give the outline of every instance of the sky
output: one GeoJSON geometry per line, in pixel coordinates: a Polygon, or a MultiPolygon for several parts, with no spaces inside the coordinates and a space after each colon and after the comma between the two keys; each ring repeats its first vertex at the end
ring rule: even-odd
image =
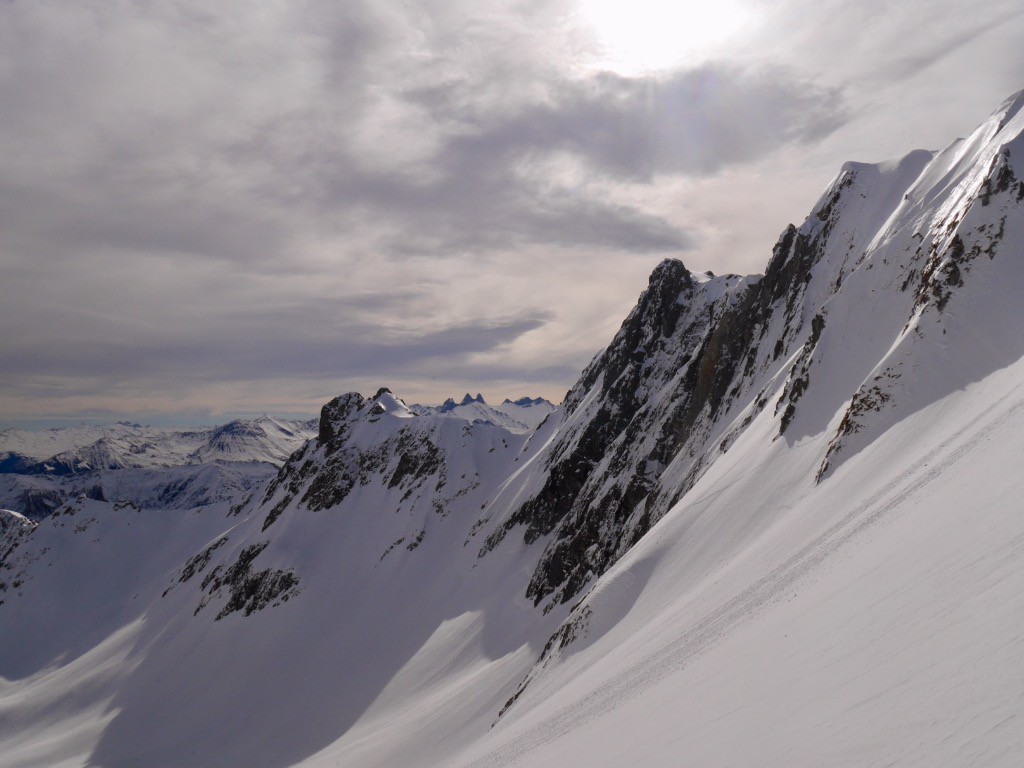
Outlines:
{"type": "Polygon", "coordinates": [[[0,0],[0,427],[34,427],[128,418],[155,423],[217,422],[245,414],[312,415],[335,394],[389,387],[409,402],[436,403],[471,390],[492,400],[529,395],[560,401],[589,360],[608,343],[662,258],[679,258],[693,271],[761,273],[784,226],[801,222],[844,160],[882,161],[918,148],[938,149],[973,129],[1010,94],[1024,87],[1024,7],[1016,0],[975,3],[929,0],[664,2],[660,0],[440,1],[234,0],[0,0]]]}

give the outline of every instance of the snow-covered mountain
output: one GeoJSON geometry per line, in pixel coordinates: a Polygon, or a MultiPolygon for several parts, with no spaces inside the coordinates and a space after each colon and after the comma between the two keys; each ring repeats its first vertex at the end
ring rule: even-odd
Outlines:
{"type": "Polygon", "coordinates": [[[188,457],[188,464],[200,464],[215,461],[260,461],[279,465],[298,447],[311,438],[317,428],[317,420],[303,421],[286,421],[263,416],[255,420],[236,420],[214,429],[209,435],[188,457]]]}
{"type": "Polygon", "coordinates": [[[560,407],[525,401],[493,407],[474,396],[436,408],[409,406],[385,388],[368,398],[349,392],[324,405],[315,437],[294,451],[269,484],[185,514],[81,496],[37,523],[0,511],[0,765],[433,766],[1018,765],[1024,730],[1024,522],[1019,471],[1024,421],[1024,94],[1017,94],[969,137],[940,152],[916,151],[893,163],[845,165],[802,224],[782,233],[763,276],[699,276],[672,259],[662,263],[608,348],[595,357],[560,407]]]}
{"type": "Polygon", "coordinates": [[[142,468],[146,469],[206,463],[219,460],[249,462],[262,461],[278,465],[316,432],[316,421],[289,421],[262,416],[256,419],[240,419],[221,426],[189,429],[158,428],[125,422],[104,426],[87,425],[36,431],[9,429],[0,431],[0,471],[27,474],[67,475],[105,469],[142,468]]]}
{"type": "Polygon", "coordinates": [[[185,509],[221,501],[229,501],[272,477],[294,449],[316,434],[317,421],[286,421],[264,416],[250,420],[236,420],[222,426],[193,429],[157,428],[126,422],[105,426],[82,426],[36,431],[10,429],[0,432],[0,505],[37,520],[44,517],[66,501],[82,495],[98,500],[131,502],[141,506],[164,509],[185,509]]]}
{"type": "Polygon", "coordinates": [[[453,398],[449,398],[440,406],[435,407],[415,405],[410,406],[415,413],[422,415],[434,413],[445,414],[470,421],[482,421],[503,427],[513,432],[525,432],[534,430],[556,409],[555,405],[543,398],[522,397],[515,400],[505,399],[501,404],[494,406],[487,404],[481,394],[474,396],[467,393],[459,403],[453,398]]]}

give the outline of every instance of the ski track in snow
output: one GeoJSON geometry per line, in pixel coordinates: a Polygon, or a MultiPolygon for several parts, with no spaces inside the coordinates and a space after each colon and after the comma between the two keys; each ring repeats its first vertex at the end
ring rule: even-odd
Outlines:
{"type": "Polygon", "coordinates": [[[972,423],[960,429],[911,465],[886,488],[876,493],[847,513],[837,522],[772,571],[709,614],[672,642],[601,685],[581,699],[484,756],[463,764],[464,768],[484,768],[516,764],[532,750],[555,741],[564,735],[636,698],[640,693],[683,668],[693,659],[712,647],[744,622],[751,620],[778,601],[801,580],[859,535],[886,518],[892,518],[899,506],[954,466],[986,439],[994,427],[1024,409],[1024,400],[1018,397],[1024,385],[1018,385],[991,405],[972,423]],[[947,453],[952,445],[959,446],[947,453]]]}

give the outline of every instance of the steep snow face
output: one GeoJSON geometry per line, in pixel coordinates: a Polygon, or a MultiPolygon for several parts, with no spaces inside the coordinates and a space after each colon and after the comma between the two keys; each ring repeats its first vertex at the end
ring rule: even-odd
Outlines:
{"type": "Polygon", "coordinates": [[[1017,95],[966,140],[938,155],[908,190],[901,205],[880,228],[872,248],[864,255],[865,271],[873,266],[876,272],[870,289],[876,296],[897,288],[914,301],[905,314],[884,327],[874,322],[870,328],[889,342],[883,353],[875,356],[837,425],[818,476],[825,476],[903,417],[1018,360],[1024,353],[1024,340],[1016,330],[1024,279],[1018,257],[1024,245],[1024,223],[1019,211],[1024,198],[1024,137],[1023,97],[1017,95]]]}
{"type": "Polygon", "coordinates": [[[596,358],[566,398],[560,431],[538,462],[541,472],[525,503],[512,510],[492,510],[503,525],[487,540],[490,549],[521,525],[526,543],[550,536],[527,593],[536,602],[563,603],[573,598],[641,538],[768,406],[778,418],[778,434],[791,444],[828,430],[832,437],[815,473],[819,480],[906,415],[1024,355],[1024,342],[1016,330],[1021,274],[1011,256],[1022,245],[1020,207],[1024,191],[1012,158],[1024,152],[1019,96],[1011,99],[971,136],[941,153],[916,151],[899,160],[880,164],[847,163],[800,228],[790,227],[780,238],[763,279],[693,276],[680,262],[666,261],[653,272],[650,286],[607,350],[596,358]]]}
{"type": "Polygon", "coordinates": [[[254,485],[243,500],[176,514],[91,498],[74,499],[38,525],[2,515],[0,622],[6,629],[0,661],[0,764],[470,766],[837,764],[1017,765],[1024,665],[1020,435],[1024,426],[1024,346],[1018,335],[1024,286],[1024,182],[1020,181],[1024,98],[1018,95],[966,139],[939,153],[916,151],[895,162],[846,164],[801,225],[781,234],[763,276],[698,276],[671,259],[658,266],[637,306],[557,409],[533,402],[491,406],[475,396],[434,408],[408,405],[385,388],[369,399],[350,392],[324,405],[315,437],[297,449],[267,486],[254,485]],[[535,427],[515,414],[540,406],[549,411],[535,427]]]}
{"type": "MultiPolygon", "coordinates": [[[[570,678],[548,670],[560,667],[562,650],[588,635],[599,638],[634,610],[635,579],[647,580],[652,563],[670,562],[642,542],[630,548],[617,545],[641,510],[661,518],[656,489],[673,489],[672,523],[666,523],[658,540],[677,542],[664,584],[663,609],[676,585],[700,582],[698,568],[733,561],[786,510],[799,509],[809,530],[826,530],[805,517],[831,510],[823,519],[839,526],[779,568],[777,583],[788,583],[832,549],[829,535],[845,540],[886,512],[886,504],[942,504],[931,485],[935,463],[950,468],[967,449],[972,453],[970,484],[987,483],[986,461],[999,468],[1012,430],[1001,429],[1003,443],[981,451],[975,417],[992,425],[1019,412],[1024,344],[1018,332],[1024,290],[1024,218],[1021,214],[1024,189],[1013,160],[1023,152],[1021,96],[1013,97],[968,139],[940,153],[914,152],[899,161],[874,165],[848,162],[801,227],[784,232],[763,280],[750,285],[725,329],[712,312],[704,334],[727,333],[730,353],[710,362],[725,397],[703,404],[695,419],[668,421],[679,445],[649,495],[611,517],[607,496],[592,504],[584,491],[542,508],[544,488],[508,521],[525,524],[528,540],[542,510],[553,534],[531,582],[534,597],[564,600],[630,550],[620,578],[606,579],[576,605],[517,692],[516,707],[535,685],[546,697],[570,678]],[[825,482],[854,458],[861,469],[843,473],[843,484],[825,482]],[[898,479],[899,494],[878,481],[878,476],[898,479]],[[882,438],[891,450],[880,460],[882,438]]],[[[575,487],[612,487],[623,482],[622,466],[604,470],[617,436],[585,452],[568,442],[552,451],[554,468],[567,459],[582,473],[575,487]]],[[[600,377],[628,369],[607,353],[593,364],[567,402],[566,423],[576,402],[600,409],[609,399],[600,377]]],[[[985,494],[996,505],[990,524],[1005,527],[1012,493],[985,494]]],[[[649,422],[623,442],[634,456],[650,461],[641,436],[652,430],[649,422]]],[[[761,603],[756,590],[737,604],[730,622],[761,603]]],[[[635,350],[627,324],[611,347],[635,350]]],[[[643,396],[645,405],[674,391],[663,377],[661,390],[643,396]]],[[[673,364],[684,372],[695,362],[687,349],[673,364]]],[[[565,669],[584,670],[595,658],[585,653],[565,669]]],[[[643,363],[655,371],[650,347],[644,347],[643,363]]],[[[700,642],[683,625],[691,653],[700,642]]],[[[926,611],[940,611],[918,590],[926,611]]],[[[685,398],[701,390],[692,385],[679,389],[685,398]]],[[[923,557],[920,568],[937,567],[939,561],[923,557]]],[[[790,529],[790,544],[809,541],[790,529]]],[[[725,619],[714,618],[712,633],[722,631],[725,619]]],[[[625,639],[618,632],[608,648],[625,639]]]]}
{"type": "Polygon", "coordinates": [[[829,439],[826,432],[787,446],[770,411],[763,412],[678,504],[599,581],[557,633],[497,725],[446,766],[618,766],[628,762],[647,766],[808,765],[1015,766],[1020,759],[1022,705],[1018,681],[1024,677],[1024,518],[1020,514],[1019,462],[1024,415],[1024,366],[1018,361],[907,416],[819,483],[812,479],[829,439]]]}

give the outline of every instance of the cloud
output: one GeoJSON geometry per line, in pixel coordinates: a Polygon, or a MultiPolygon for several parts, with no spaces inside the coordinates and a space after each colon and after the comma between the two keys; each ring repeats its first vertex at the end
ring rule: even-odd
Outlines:
{"type": "Polygon", "coordinates": [[[927,85],[944,91],[947,99],[959,100],[965,90],[979,87],[977,79],[1011,71],[1019,61],[1018,49],[982,40],[1001,27],[1016,33],[1024,19],[1024,10],[1016,0],[993,0],[983,5],[970,5],[954,0],[909,0],[895,5],[885,0],[865,0],[855,4],[842,0],[782,0],[760,11],[764,17],[757,45],[751,45],[744,59],[784,62],[799,72],[816,72],[825,81],[844,83],[846,96],[856,102],[863,92],[902,87],[902,82],[967,49],[979,66],[961,71],[955,79],[945,76],[927,85]],[[990,58],[1005,60],[1005,68],[991,65],[990,58]]]}
{"type": "Polygon", "coordinates": [[[704,174],[763,155],[788,142],[815,140],[842,120],[839,93],[788,80],[784,72],[753,73],[715,64],[665,77],[625,78],[605,73],[584,74],[495,50],[482,71],[467,70],[476,60],[429,44],[450,42],[446,36],[415,34],[416,26],[463,23],[469,30],[463,46],[519,31],[481,26],[489,9],[466,5],[424,17],[397,5],[309,2],[287,11],[275,6],[255,15],[223,4],[216,13],[202,4],[177,3],[161,10],[134,3],[37,4],[4,6],[7,75],[0,90],[12,119],[0,132],[5,149],[23,153],[0,194],[3,209],[17,209],[19,199],[50,212],[35,234],[76,250],[93,245],[247,260],[282,249],[297,226],[317,226],[338,231],[367,228],[369,240],[407,251],[412,231],[435,252],[494,247],[496,241],[568,242],[592,247],[678,249],[689,245],[687,234],[628,206],[586,196],[587,187],[547,189],[522,168],[537,158],[565,152],[581,160],[585,175],[599,173],[629,182],[648,181],[658,174],[704,174]],[[379,228],[365,227],[367,217],[381,219],[379,228]]]}
{"type": "Polygon", "coordinates": [[[843,120],[840,93],[789,80],[784,72],[750,72],[724,64],[706,64],[697,69],[647,77],[625,77],[611,73],[598,73],[585,79],[567,80],[555,84],[555,93],[542,103],[525,105],[518,114],[454,142],[451,152],[452,167],[457,167],[462,156],[500,158],[528,153],[561,150],[577,155],[602,173],[634,181],[650,182],[654,177],[680,174],[699,176],[711,174],[730,164],[754,159],[790,142],[817,140],[835,129],[843,120]]]}
{"type": "Polygon", "coordinates": [[[548,318],[542,315],[498,321],[484,320],[423,332],[410,328],[389,328],[350,321],[323,323],[323,319],[335,315],[330,309],[312,304],[298,311],[236,312],[214,327],[186,338],[163,339],[158,331],[111,338],[97,336],[85,345],[76,337],[43,345],[30,338],[27,343],[10,343],[5,358],[10,386],[19,380],[68,373],[112,385],[119,379],[157,381],[168,376],[184,382],[211,378],[221,381],[253,381],[276,378],[283,372],[298,378],[352,376],[355,372],[373,370],[382,375],[440,369],[478,353],[493,351],[542,326],[548,318]],[[261,330],[257,335],[245,331],[255,325],[261,330]]]}
{"type": "Polygon", "coordinates": [[[768,156],[781,147],[814,143],[844,121],[842,92],[810,83],[785,69],[710,62],[686,71],[628,78],[579,66],[588,43],[572,22],[573,3],[393,2],[202,3],[192,0],[159,5],[135,0],[0,3],[0,253],[5,292],[0,312],[7,395],[19,381],[43,391],[145,383],[168,392],[182,382],[262,381],[285,376],[420,376],[432,366],[483,365],[467,356],[515,347],[533,362],[544,359],[536,332],[544,331],[561,358],[538,367],[563,371],[582,365],[605,339],[583,334],[561,343],[549,335],[580,328],[587,296],[604,296],[601,283],[644,273],[657,257],[699,247],[700,233],[688,223],[645,206],[640,198],[668,178],[700,178],[768,156]],[[395,336],[396,317],[416,332],[395,336]],[[583,300],[564,300],[573,290],[586,292],[583,300]]]}

